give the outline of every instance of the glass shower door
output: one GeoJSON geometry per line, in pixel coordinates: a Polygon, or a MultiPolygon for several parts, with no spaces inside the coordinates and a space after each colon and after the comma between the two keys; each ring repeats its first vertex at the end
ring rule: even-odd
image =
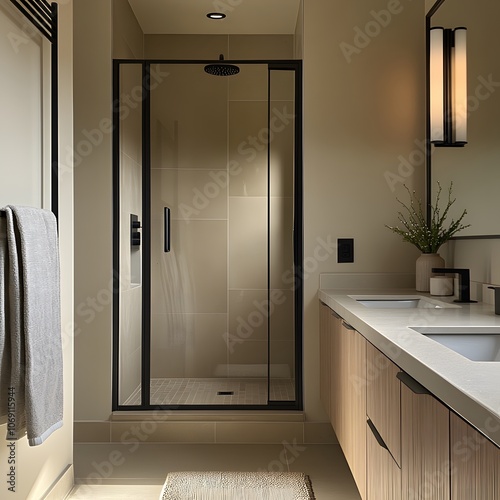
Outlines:
{"type": "Polygon", "coordinates": [[[239,74],[228,78],[205,73],[203,65],[176,61],[156,64],[115,61],[115,199],[114,410],[143,409],[301,408],[301,285],[300,274],[302,227],[301,182],[297,147],[300,121],[297,117],[297,68],[292,64],[242,63],[239,74]]]}
{"type": "Polygon", "coordinates": [[[151,195],[152,219],[151,403],[165,405],[225,405],[268,404],[267,381],[268,343],[267,320],[252,324],[254,308],[267,297],[267,245],[268,241],[267,198],[267,144],[252,146],[248,141],[267,128],[267,69],[265,65],[245,66],[237,77],[223,78],[207,74],[200,65],[162,65],[158,71],[169,76],[151,92],[151,195]],[[254,88],[255,78],[263,83],[260,91],[254,88]]]}

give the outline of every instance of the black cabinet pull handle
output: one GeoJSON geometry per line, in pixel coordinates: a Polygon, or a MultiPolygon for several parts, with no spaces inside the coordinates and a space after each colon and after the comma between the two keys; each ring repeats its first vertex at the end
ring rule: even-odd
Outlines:
{"type": "Polygon", "coordinates": [[[408,374],[404,372],[398,372],[396,376],[403,384],[415,394],[431,394],[425,387],[420,384],[408,374]]]}
{"type": "Polygon", "coordinates": [[[387,446],[372,421],[368,418],[367,423],[375,438],[380,446],[385,449],[388,450],[387,446]]]}
{"type": "Polygon", "coordinates": [[[355,328],[350,325],[344,321],[342,323],[345,328],[349,330],[355,331],[355,328]]]}
{"type": "Polygon", "coordinates": [[[168,207],[164,207],[164,251],[165,253],[170,252],[170,236],[171,238],[170,231],[170,208],[168,207]]]}

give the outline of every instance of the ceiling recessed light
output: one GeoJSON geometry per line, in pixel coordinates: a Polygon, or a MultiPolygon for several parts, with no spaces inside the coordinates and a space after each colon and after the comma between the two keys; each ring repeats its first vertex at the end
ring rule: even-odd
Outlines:
{"type": "Polygon", "coordinates": [[[208,18],[218,20],[223,19],[227,16],[223,13],[217,12],[211,12],[213,13],[208,13],[207,16],[208,18]]]}

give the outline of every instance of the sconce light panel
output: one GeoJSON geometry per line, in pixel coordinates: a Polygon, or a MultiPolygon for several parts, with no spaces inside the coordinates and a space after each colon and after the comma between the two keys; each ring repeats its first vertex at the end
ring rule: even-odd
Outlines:
{"type": "Polygon", "coordinates": [[[437,147],[457,147],[464,146],[467,142],[467,63],[466,44],[467,32],[466,28],[445,29],[441,27],[435,27],[430,30],[430,65],[429,69],[430,87],[430,108],[431,142],[437,147]]]}
{"type": "Polygon", "coordinates": [[[453,142],[467,144],[467,52],[466,48],[467,42],[467,32],[466,28],[455,28],[454,33],[453,64],[452,70],[453,82],[453,120],[454,118],[453,128],[455,136],[453,142]]]}

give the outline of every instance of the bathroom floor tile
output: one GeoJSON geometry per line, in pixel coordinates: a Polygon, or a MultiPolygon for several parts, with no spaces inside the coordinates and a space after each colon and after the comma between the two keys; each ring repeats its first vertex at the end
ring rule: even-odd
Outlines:
{"type": "Polygon", "coordinates": [[[133,498],[144,500],[157,499],[168,472],[185,470],[280,471],[301,471],[310,476],[317,500],[327,500],[334,498],[341,500],[359,500],[359,495],[339,445],[296,445],[292,442],[275,445],[233,445],[211,444],[201,445],[179,444],[150,444],[124,443],[122,444],[78,444],[74,446],[75,488],[69,498],[73,500],[92,498],[100,499],[133,498]]]}
{"type": "Polygon", "coordinates": [[[87,500],[92,498],[102,500],[130,500],[134,499],[149,500],[158,500],[163,485],[118,486],[102,485],[76,485],[69,497],[72,500],[87,500]]]}

